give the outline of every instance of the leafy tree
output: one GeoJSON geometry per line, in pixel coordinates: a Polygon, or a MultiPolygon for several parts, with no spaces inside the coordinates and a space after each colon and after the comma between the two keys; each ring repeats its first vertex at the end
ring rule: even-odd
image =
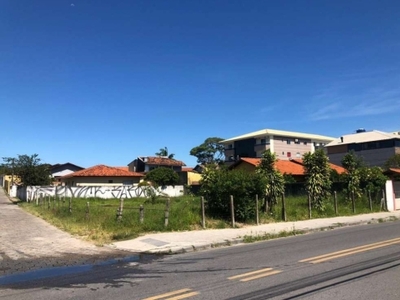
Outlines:
{"type": "Polygon", "coordinates": [[[217,164],[223,163],[224,159],[224,145],[219,143],[224,139],[216,137],[210,137],[205,140],[201,145],[195,147],[190,150],[190,155],[197,157],[197,162],[204,165],[208,164],[219,163],[217,164]]]}
{"type": "Polygon", "coordinates": [[[16,165],[16,159],[11,157],[3,157],[3,162],[1,166],[0,167],[0,174],[3,174],[12,175],[11,180],[12,180],[11,185],[15,184],[14,183],[14,174],[15,176],[17,166],[16,165]]]}
{"type": "Polygon", "coordinates": [[[356,155],[354,151],[350,151],[343,157],[342,162],[341,161],[343,167],[350,173],[365,166],[365,164],[362,158],[356,155]]]}
{"type": "Polygon", "coordinates": [[[175,155],[175,154],[172,153],[170,154],[169,155],[168,148],[166,147],[162,148],[160,148],[159,152],[156,152],[155,155],[159,156],[168,157],[169,159],[173,159],[175,155]]]}
{"type": "Polygon", "coordinates": [[[361,186],[360,187],[361,181],[361,177],[360,170],[364,165],[363,160],[352,151],[351,151],[345,155],[342,160],[342,166],[347,170],[347,174],[344,175],[345,182],[347,183],[347,191],[349,195],[353,195],[357,198],[361,197],[362,193],[361,186]]]}
{"type": "Polygon", "coordinates": [[[249,219],[254,219],[255,213],[255,199],[256,195],[263,195],[265,189],[265,185],[262,178],[259,174],[248,172],[241,170],[236,170],[230,171],[224,168],[219,168],[215,165],[211,165],[206,168],[202,176],[200,194],[204,196],[206,200],[206,206],[207,212],[211,217],[222,218],[226,220],[230,220],[230,196],[234,196],[235,218],[238,221],[245,221],[249,219]]]}
{"type": "Polygon", "coordinates": [[[385,184],[388,179],[383,173],[381,167],[363,167],[359,169],[360,179],[360,185],[361,189],[365,190],[370,192],[373,199],[375,199],[379,204],[381,196],[381,192],[385,184]]]}
{"type": "Polygon", "coordinates": [[[337,172],[336,170],[332,169],[331,168],[330,176],[331,182],[341,182],[342,180],[342,175],[337,172]]]}
{"type": "Polygon", "coordinates": [[[173,185],[173,186],[179,183],[179,176],[173,169],[164,167],[159,167],[152,170],[147,173],[144,179],[153,183],[157,186],[162,186],[173,185]]]}
{"type": "Polygon", "coordinates": [[[295,183],[297,182],[293,175],[291,174],[284,173],[283,176],[285,184],[290,184],[295,183]]]}
{"type": "Polygon", "coordinates": [[[284,192],[285,188],[285,181],[284,177],[280,172],[276,170],[274,166],[276,161],[276,156],[268,150],[263,153],[260,163],[256,169],[256,173],[260,174],[264,178],[265,188],[265,197],[264,210],[266,211],[268,206],[271,212],[273,211],[273,207],[278,203],[278,199],[281,197],[284,192]]]}
{"type": "Polygon", "coordinates": [[[51,184],[52,181],[50,169],[50,165],[41,163],[40,164],[41,160],[36,153],[32,155],[20,155],[16,158],[7,157],[3,157],[3,168],[16,175],[19,176],[24,186],[47,185],[51,184]]]}
{"type": "Polygon", "coordinates": [[[400,154],[395,154],[395,155],[389,158],[384,165],[384,166],[386,169],[393,168],[400,168],[400,154]]]}
{"type": "Polygon", "coordinates": [[[331,174],[331,170],[329,165],[328,158],[325,153],[323,149],[319,149],[312,153],[306,153],[303,158],[304,166],[306,177],[306,187],[307,191],[311,198],[311,203],[313,207],[321,211],[325,210],[325,200],[330,196],[331,180],[330,178],[331,174]]]}

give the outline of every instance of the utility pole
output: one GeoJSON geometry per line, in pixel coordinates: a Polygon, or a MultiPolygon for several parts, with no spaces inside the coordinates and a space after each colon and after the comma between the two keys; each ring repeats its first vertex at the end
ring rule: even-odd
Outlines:
{"type": "Polygon", "coordinates": [[[11,188],[14,184],[14,170],[15,158],[11,158],[12,175],[11,180],[11,188]]]}

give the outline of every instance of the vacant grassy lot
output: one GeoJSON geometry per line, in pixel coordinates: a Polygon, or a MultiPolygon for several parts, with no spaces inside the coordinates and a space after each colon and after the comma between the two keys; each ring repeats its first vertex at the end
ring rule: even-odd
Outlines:
{"type": "Polygon", "coordinates": [[[153,203],[148,199],[142,198],[124,199],[123,211],[121,220],[117,221],[117,211],[121,201],[117,199],[79,198],[63,200],[52,198],[49,205],[48,199],[43,203],[37,206],[35,202],[29,203],[19,203],[23,208],[67,232],[92,240],[99,244],[107,243],[111,241],[133,238],[144,232],[189,230],[194,229],[201,224],[200,199],[191,197],[181,197],[177,198],[171,198],[170,202],[169,219],[168,226],[164,227],[165,211],[167,198],[159,198],[153,203]],[[140,222],[139,213],[139,206],[143,204],[144,212],[144,218],[143,223],[140,222]],[[71,200],[71,213],[69,210],[69,200],[71,200]],[[87,211],[87,202],[89,202],[89,214],[87,211]]]}
{"type": "MultiPolygon", "coordinates": [[[[119,240],[134,238],[144,233],[168,231],[176,231],[201,229],[201,204],[200,197],[185,196],[174,198],[170,198],[168,227],[164,223],[167,198],[158,198],[153,202],[149,199],[142,198],[124,199],[122,218],[117,221],[117,211],[121,200],[115,199],[82,198],[70,199],[47,199],[38,205],[34,202],[29,203],[21,202],[20,206],[65,231],[92,241],[99,245],[119,240]],[[139,209],[141,204],[144,209],[144,219],[141,223],[139,209]],[[71,200],[71,213],[68,205],[71,200]]],[[[286,197],[286,212],[288,221],[308,220],[308,202],[306,197],[286,197]]],[[[282,207],[280,202],[274,209],[272,214],[264,213],[260,210],[260,223],[278,222],[282,220],[282,207]]],[[[338,195],[338,215],[342,216],[353,215],[351,202],[345,199],[342,195],[338,195]]],[[[326,205],[325,211],[321,212],[312,210],[312,218],[335,217],[333,197],[326,205]]],[[[229,227],[229,220],[217,220],[207,217],[206,228],[224,228],[229,227]]],[[[367,198],[357,199],[356,206],[356,214],[371,213],[367,198]]],[[[372,211],[380,211],[380,206],[374,203],[372,211]]],[[[247,224],[255,224],[255,220],[249,220],[247,224]]],[[[245,224],[238,224],[238,226],[244,226],[245,224]]]]}
{"type": "MultiPolygon", "coordinates": [[[[286,213],[288,221],[297,221],[309,219],[308,200],[305,196],[298,196],[294,197],[286,197],[286,213]]],[[[372,202],[372,211],[370,210],[368,198],[364,197],[356,200],[356,205],[355,214],[363,214],[380,211],[380,205],[372,202]]],[[[338,194],[337,200],[338,204],[338,212],[337,216],[347,216],[354,215],[352,208],[352,203],[341,194],[338,194]]],[[[321,218],[336,217],[333,197],[325,203],[325,211],[312,210],[312,218],[321,218]]],[[[275,208],[272,215],[267,214],[263,214],[261,218],[263,223],[274,222],[282,219],[282,203],[280,202],[275,208]]]]}

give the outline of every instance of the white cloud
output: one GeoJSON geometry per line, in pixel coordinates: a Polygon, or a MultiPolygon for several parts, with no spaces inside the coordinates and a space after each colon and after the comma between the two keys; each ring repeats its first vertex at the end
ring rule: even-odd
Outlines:
{"type": "Polygon", "coordinates": [[[383,81],[382,78],[376,78],[373,80],[362,80],[357,83],[353,81],[344,82],[342,81],[332,84],[326,88],[321,90],[312,97],[308,108],[309,116],[312,120],[322,120],[344,118],[377,115],[382,115],[400,111],[400,91],[398,78],[387,78],[383,81]]]}

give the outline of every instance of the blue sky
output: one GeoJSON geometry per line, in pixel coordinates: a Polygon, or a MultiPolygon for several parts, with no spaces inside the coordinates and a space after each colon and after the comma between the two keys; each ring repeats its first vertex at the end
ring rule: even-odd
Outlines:
{"type": "Polygon", "coordinates": [[[400,130],[400,1],[245,1],[225,0],[180,1],[36,0],[2,0],[0,12],[0,93],[2,133],[0,151],[0,157],[38,153],[45,163],[71,162],[86,167],[101,163],[113,166],[124,166],[140,155],[152,155],[164,146],[191,167],[196,164],[196,158],[189,155],[189,150],[211,136],[227,138],[266,128],[296,131],[335,136],[351,133],[360,127],[387,131],[400,130]]]}

